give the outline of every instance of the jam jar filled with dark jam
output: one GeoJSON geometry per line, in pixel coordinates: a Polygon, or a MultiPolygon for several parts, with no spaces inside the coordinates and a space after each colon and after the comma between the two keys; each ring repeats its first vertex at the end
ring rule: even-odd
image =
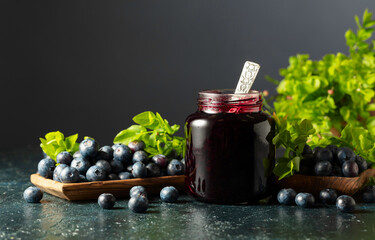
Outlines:
{"type": "Polygon", "coordinates": [[[187,148],[185,157],[186,165],[186,178],[185,182],[188,193],[198,200],[211,203],[224,204],[238,204],[255,203],[259,200],[270,195],[273,181],[272,171],[275,159],[275,146],[271,143],[274,136],[274,123],[272,118],[262,111],[262,97],[259,91],[252,91],[247,94],[233,94],[234,90],[230,89],[210,90],[199,92],[198,110],[186,118],[185,131],[187,139],[187,148]]]}

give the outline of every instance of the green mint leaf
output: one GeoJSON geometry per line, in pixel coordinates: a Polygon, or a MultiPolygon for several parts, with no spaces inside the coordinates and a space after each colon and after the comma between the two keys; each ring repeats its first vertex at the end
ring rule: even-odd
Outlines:
{"type": "Polygon", "coordinates": [[[116,144],[120,143],[126,145],[133,141],[137,140],[141,140],[138,138],[148,139],[142,135],[148,134],[147,133],[147,129],[145,127],[138,125],[133,125],[129,127],[129,128],[122,131],[117,134],[113,141],[116,144]]]}
{"type": "Polygon", "coordinates": [[[133,117],[133,121],[138,124],[144,127],[149,127],[154,125],[156,117],[154,113],[150,111],[146,111],[146,112],[141,113],[133,117]]]}

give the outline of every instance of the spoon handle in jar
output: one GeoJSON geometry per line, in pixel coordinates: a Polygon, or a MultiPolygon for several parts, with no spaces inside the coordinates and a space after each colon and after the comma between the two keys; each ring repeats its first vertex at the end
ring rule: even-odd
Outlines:
{"type": "Polygon", "coordinates": [[[260,65],[256,63],[248,61],[245,62],[245,63],[240,77],[235,91],[235,94],[244,93],[249,93],[254,82],[258,72],[260,68],[260,65]]]}

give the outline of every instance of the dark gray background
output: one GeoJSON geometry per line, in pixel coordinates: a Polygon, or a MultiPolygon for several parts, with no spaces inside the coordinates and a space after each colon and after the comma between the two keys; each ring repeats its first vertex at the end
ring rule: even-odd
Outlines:
{"type": "Polygon", "coordinates": [[[266,74],[277,77],[279,68],[288,66],[288,56],[298,53],[309,53],[313,59],[320,59],[325,53],[347,52],[344,35],[347,28],[355,28],[354,15],[362,15],[365,8],[375,10],[375,0],[326,0],[210,1],[182,1],[170,0],[146,1],[142,0],[106,1],[30,1],[0,0],[0,7],[0,149],[39,144],[38,138],[50,131],[60,130],[66,134],[79,133],[81,137],[88,135],[97,139],[103,144],[110,144],[116,133],[132,124],[132,118],[135,114],[148,110],[157,111],[172,123],[183,124],[186,116],[196,110],[196,99],[198,90],[218,88],[234,88],[245,60],[257,61],[262,67],[254,85],[254,89],[275,91],[275,86],[263,79],[266,74]]]}

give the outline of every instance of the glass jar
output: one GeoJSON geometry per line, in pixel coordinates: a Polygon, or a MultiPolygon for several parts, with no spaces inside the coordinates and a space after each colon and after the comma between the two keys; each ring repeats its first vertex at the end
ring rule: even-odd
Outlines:
{"type": "Polygon", "coordinates": [[[273,180],[272,171],[275,159],[275,147],[272,143],[275,129],[273,119],[267,114],[262,111],[262,97],[259,91],[252,91],[247,94],[233,94],[234,89],[225,89],[221,90],[210,90],[199,92],[198,111],[186,117],[185,130],[187,141],[187,149],[185,157],[186,165],[186,178],[185,182],[188,192],[199,201],[222,204],[232,204],[255,203],[259,200],[269,195],[273,180]]]}

